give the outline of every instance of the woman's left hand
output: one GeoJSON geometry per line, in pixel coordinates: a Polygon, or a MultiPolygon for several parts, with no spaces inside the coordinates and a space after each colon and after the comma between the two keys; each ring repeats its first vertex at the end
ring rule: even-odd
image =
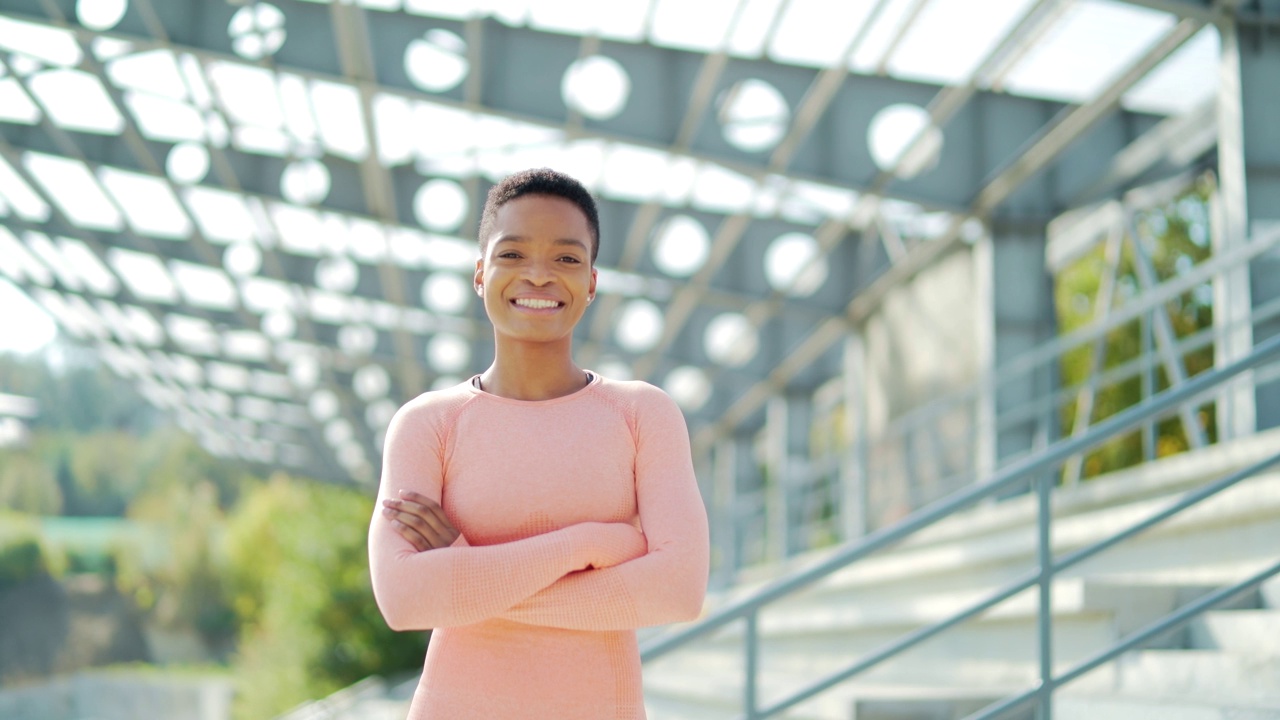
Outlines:
{"type": "Polygon", "coordinates": [[[453,544],[460,534],[451,524],[439,504],[420,494],[412,491],[400,491],[400,499],[387,499],[383,501],[382,515],[391,522],[394,529],[420,552],[449,546],[453,544]]]}

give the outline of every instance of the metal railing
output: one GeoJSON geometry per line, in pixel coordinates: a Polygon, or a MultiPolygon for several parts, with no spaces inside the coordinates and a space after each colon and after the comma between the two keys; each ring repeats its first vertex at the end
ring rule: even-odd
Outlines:
{"type": "Polygon", "coordinates": [[[944,631],[977,616],[1033,586],[1039,588],[1037,631],[1039,643],[1039,683],[1034,688],[995,704],[971,716],[968,720],[987,720],[1034,704],[1041,719],[1051,718],[1051,699],[1055,689],[1153,638],[1173,630],[1205,610],[1238,595],[1280,573],[1280,561],[1242,581],[1205,596],[1124,639],[1100,653],[1056,675],[1052,667],[1051,585],[1057,574],[1280,462],[1280,453],[1188,493],[1156,514],[1092,545],[1055,559],[1051,546],[1053,469],[1073,456],[1194,401],[1228,381],[1280,357],[1280,335],[1257,344],[1251,353],[1238,361],[1202,373],[1092,426],[1086,433],[1054,443],[1041,452],[1019,459],[1000,469],[987,482],[964,489],[916,511],[897,524],[876,531],[834,553],[821,562],[785,576],[745,598],[734,601],[692,625],[645,642],[641,648],[642,661],[648,662],[736,621],[745,622],[744,649],[743,717],[749,720],[774,716],[886,661],[944,631]],[[971,505],[1029,479],[1035,483],[1037,496],[1037,567],[996,592],[941,621],[913,631],[837,671],[819,679],[762,708],[758,696],[760,656],[758,617],[764,606],[788,596],[869,555],[897,543],[971,505]]]}

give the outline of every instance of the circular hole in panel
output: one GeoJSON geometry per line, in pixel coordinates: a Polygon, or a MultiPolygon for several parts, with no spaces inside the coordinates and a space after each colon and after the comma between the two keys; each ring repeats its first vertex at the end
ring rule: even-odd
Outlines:
{"type": "Polygon", "coordinates": [[[664,323],[660,309],[653,302],[642,299],[633,299],[624,306],[620,314],[616,328],[616,339],[620,346],[631,352],[642,352],[653,348],[661,337],[664,323]]]}
{"type": "Polygon", "coordinates": [[[321,389],[313,392],[308,402],[309,409],[312,415],[316,420],[325,421],[336,416],[339,412],[340,406],[337,396],[330,390],[321,389]]]}
{"type": "Polygon", "coordinates": [[[258,2],[240,8],[233,16],[228,26],[228,32],[232,40],[233,50],[242,57],[254,60],[273,54],[282,46],[286,38],[284,13],[275,6],[264,2],[258,2]]]}
{"type": "Polygon", "coordinates": [[[456,230],[465,218],[469,204],[466,192],[459,183],[446,179],[433,179],[423,184],[415,194],[414,203],[414,213],[420,224],[429,229],[441,232],[450,232],[456,230]]]}
{"type": "Polygon", "coordinates": [[[337,340],[340,348],[349,354],[364,355],[371,353],[376,346],[377,338],[377,331],[371,327],[363,325],[348,325],[339,329],[337,340]]]}
{"type": "Polygon", "coordinates": [[[769,245],[764,258],[764,268],[767,280],[773,288],[793,296],[808,296],[817,290],[828,276],[828,266],[825,258],[820,256],[818,243],[812,236],[801,233],[788,233],[777,238],[769,245]]]}
{"type": "Polygon", "coordinates": [[[442,333],[436,335],[428,342],[427,351],[427,359],[433,369],[440,373],[447,374],[459,372],[465,368],[470,361],[471,355],[470,343],[463,337],[453,334],[442,333]]]}
{"type": "Polygon", "coordinates": [[[439,272],[431,275],[424,281],[422,289],[422,297],[425,306],[437,312],[455,314],[462,312],[467,306],[472,295],[472,287],[467,281],[453,273],[439,272]]]}
{"type": "Polygon", "coordinates": [[[247,277],[255,274],[261,269],[262,255],[260,250],[256,245],[245,242],[238,242],[228,246],[224,253],[223,263],[226,270],[231,274],[238,277],[247,277]]]}
{"type": "Polygon", "coordinates": [[[433,92],[444,92],[457,86],[466,76],[469,70],[469,63],[466,57],[466,43],[462,38],[451,32],[440,29],[432,29],[421,38],[415,39],[408,44],[404,56],[404,66],[409,79],[420,88],[433,92]]]}
{"type": "Polygon", "coordinates": [[[758,347],[758,337],[755,329],[745,315],[731,312],[719,315],[708,324],[704,336],[704,348],[708,356],[714,361],[720,364],[735,367],[744,365],[756,354],[758,347]]]}
{"type": "Polygon", "coordinates": [[[207,148],[200,143],[188,142],[176,144],[169,152],[166,159],[166,173],[176,182],[182,184],[194,184],[204,180],[210,168],[210,157],[207,148]]]}
{"type": "Polygon", "coordinates": [[[610,358],[601,361],[597,365],[600,374],[607,378],[618,380],[628,380],[633,379],[633,370],[631,365],[624,361],[614,358],[610,358]]]}
{"type": "Polygon", "coordinates": [[[921,107],[904,103],[885,107],[874,116],[868,128],[867,141],[873,160],[880,169],[887,171],[898,165],[897,174],[900,178],[909,179],[936,165],[943,145],[943,135],[941,130],[932,124],[928,111],[921,107]],[[908,147],[921,132],[925,134],[908,153],[908,147]]]}
{"type": "Polygon", "coordinates": [[[306,355],[300,355],[289,362],[288,373],[290,379],[297,388],[308,389],[315,387],[320,377],[321,370],[319,362],[316,358],[306,355]]]}
{"type": "Polygon", "coordinates": [[[703,407],[711,396],[712,386],[704,371],[698,368],[690,366],[681,366],[671,371],[667,376],[663,385],[666,392],[684,409],[688,411],[695,411],[703,407]]]}
{"type": "Polygon", "coordinates": [[[274,339],[285,339],[293,336],[296,331],[296,321],[291,314],[282,310],[276,310],[264,314],[261,325],[263,333],[274,339]]]}
{"type": "Polygon", "coordinates": [[[676,215],[666,220],[660,227],[656,235],[653,250],[653,260],[660,271],[675,277],[689,277],[698,271],[703,265],[708,257],[710,246],[709,235],[701,222],[687,215],[676,215]]]}
{"type": "Polygon", "coordinates": [[[600,55],[594,55],[574,61],[564,73],[561,86],[562,99],[567,106],[589,118],[603,120],[614,117],[622,111],[626,104],[630,91],[630,79],[624,67],[613,59],[600,55]]]}
{"type": "Polygon", "coordinates": [[[326,198],[331,188],[330,173],[323,163],[314,159],[306,159],[292,162],[287,165],[281,176],[281,193],[288,201],[301,205],[310,205],[318,203],[326,198]]]}
{"type": "Polygon", "coordinates": [[[367,423],[372,430],[379,431],[384,430],[389,424],[398,408],[394,401],[387,399],[382,399],[371,403],[366,407],[365,418],[367,423]]]}
{"type": "Polygon", "coordinates": [[[390,386],[390,379],[385,369],[379,365],[367,365],[356,370],[353,376],[353,389],[362,400],[371,401],[386,395],[390,386]]]}
{"type": "Polygon", "coordinates": [[[80,24],[95,31],[106,31],[116,26],[127,12],[128,6],[127,0],[79,0],[76,4],[76,11],[80,24]]]}
{"type": "Polygon", "coordinates": [[[462,382],[462,379],[455,375],[450,374],[446,374],[437,377],[433,382],[431,386],[431,390],[442,390],[450,388],[462,382]]]}
{"type": "Polygon", "coordinates": [[[366,461],[363,450],[360,444],[352,439],[349,438],[336,447],[335,451],[338,461],[351,473],[364,472],[366,468],[366,461]]]}
{"type": "Polygon", "coordinates": [[[783,138],[790,120],[790,110],[784,97],[773,85],[758,79],[747,79],[738,82],[723,93],[719,100],[719,119],[725,139],[737,148],[747,151],[758,151],[772,148],[783,138]]]}
{"type": "Polygon", "coordinates": [[[326,423],[324,430],[324,434],[326,441],[332,446],[338,446],[353,438],[354,433],[350,423],[344,419],[339,417],[333,419],[326,423]]]}
{"type": "Polygon", "coordinates": [[[338,293],[349,293],[355,288],[359,280],[359,268],[353,260],[344,256],[339,256],[322,259],[317,263],[315,271],[315,281],[317,286],[325,290],[338,293]]]}

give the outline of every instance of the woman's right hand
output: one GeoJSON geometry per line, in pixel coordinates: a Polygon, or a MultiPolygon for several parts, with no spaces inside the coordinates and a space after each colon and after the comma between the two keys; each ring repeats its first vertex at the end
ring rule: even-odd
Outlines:
{"type": "Polygon", "coordinates": [[[452,526],[440,505],[420,494],[412,491],[401,491],[399,499],[387,499],[383,501],[383,514],[385,519],[391,522],[394,529],[420,552],[453,545],[460,533],[452,526]]]}
{"type": "Polygon", "coordinates": [[[575,527],[581,528],[584,569],[602,569],[621,564],[645,555],[648,550],[646,537],[631,524],[618,522],[609,523],[589,522],[575,527]]]}

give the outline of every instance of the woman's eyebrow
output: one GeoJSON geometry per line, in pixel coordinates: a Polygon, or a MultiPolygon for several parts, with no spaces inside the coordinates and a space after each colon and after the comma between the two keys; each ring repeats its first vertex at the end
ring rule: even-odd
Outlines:
{"type": "MultiPolygon", "coordinates": [[[[574,238],[562,238],[554,241],[554,245],[568,245],[577,247],[585,251],[589,251],[588,245],[581,240],[574,238]]],[[[519,243],[527,241],[526,236],[515,235],[508,235],[501,237],[494,241],[495,246],[505,243],[512,242],[519,243]]]]}

